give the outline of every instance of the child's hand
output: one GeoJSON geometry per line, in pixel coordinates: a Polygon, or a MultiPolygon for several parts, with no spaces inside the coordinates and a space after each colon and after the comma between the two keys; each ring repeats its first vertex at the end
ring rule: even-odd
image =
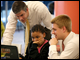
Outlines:
{"type": "Polygon", "coordinates": [[[39,44],[39,41],[34,41],[33,43],[39,44]]]}
{"type": "Polygon", "coordinates": [[[38,44],[38,46],[42,46],[41,45],[39,40],[32,42],[38,44]]]}
{"type": "Polygon", "coordinates": [[[19,59],[22,59],[20,56],[19,59]]]}

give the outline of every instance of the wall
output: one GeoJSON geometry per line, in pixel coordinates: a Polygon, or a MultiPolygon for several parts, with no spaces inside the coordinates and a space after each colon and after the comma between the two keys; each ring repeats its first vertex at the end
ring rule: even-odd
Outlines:
{"type": "Polygon", "coordinates": [[[66,14],[71,18],[72,22],[72,31],[78,34],[79,34],[79,1],[55,1],[54,7],[55,15],[56,16],[62,14],[66,14]]]}

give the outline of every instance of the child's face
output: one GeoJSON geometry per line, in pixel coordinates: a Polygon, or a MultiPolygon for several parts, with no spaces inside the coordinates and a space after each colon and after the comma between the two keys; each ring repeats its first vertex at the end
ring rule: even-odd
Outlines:
{"type": "Polygon", "coordinates": [[[45,33],[42,34],[41,32],[31,32],[31,35],[33,43],[37,43],[39,47],[40,46],[44,43],[44,41],[45,33]]]}

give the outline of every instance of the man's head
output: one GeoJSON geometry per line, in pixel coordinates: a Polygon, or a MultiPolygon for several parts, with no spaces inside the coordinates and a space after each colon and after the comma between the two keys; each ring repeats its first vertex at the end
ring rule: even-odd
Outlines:
{"type": "Polygon", "coordinates": [[[22,10],[26,12],[27,11],[26,8],[28,8],[26,4],[24,2],[20,1],[15,1],[12,6],[12,11],[16,14],[20,12],[22,10]]]}
{"type": "Polygon", "coordinates": [[[21,1],[15,1],[12,6],[12,11],[14,12],[18,19],[24,23],[26,20],[29,14],[27,5],[23,2],[21,1]]]}
{"type": "Polygon", "coordinates": [[[67,33],[71,32],[72,28],[72,23],[70,18],[68,17],[70,16],[64,15],[60,15],[51,20],[52,26],[52,30],[53,28],[52,34],[53,34],[58,38],[56,39],[60,39],[64,36],[66,35],[64,35],[67,31],[67,33]]]}

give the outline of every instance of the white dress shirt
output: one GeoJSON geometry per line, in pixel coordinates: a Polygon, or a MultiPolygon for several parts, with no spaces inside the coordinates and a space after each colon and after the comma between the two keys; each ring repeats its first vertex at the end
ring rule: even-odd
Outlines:
{"type": "MultiPolygon", "coordinates": [[[[36,24],[41,24],[45,27],[51,30],[52,26],[51,28],[51,22],[50,22],[52,19],[52,17],[49,11],[48,10],[48,9],[42,2],[38,1],[28,1],[30,2],[25,2],[28,7],[29,11],[29,15],[27,19],[29,20],[30,25],[30,29],[36,24]]],[[[3,35],[3,44],[11,44],[13,39],[13,35],[16,29],[17,22],[17,18],[11,9],[9,16],[8,15],[8,20],[5,31],[3,35]]],[[[25,24],[21,22],[25,27],[26,25],[25,24]]]]}
{"type": "Polygon", "coordinates": [[[49,48],[49,59],[78,59],[79,57],[79,34],[75,34],[74,32],[70,32],[70,33],[66,38],[63,43],[65,47],[64,50],[64,52],[63,50],[59,56],[58,53],[56,49],[56,45],[51,45],[49,48]]]}

